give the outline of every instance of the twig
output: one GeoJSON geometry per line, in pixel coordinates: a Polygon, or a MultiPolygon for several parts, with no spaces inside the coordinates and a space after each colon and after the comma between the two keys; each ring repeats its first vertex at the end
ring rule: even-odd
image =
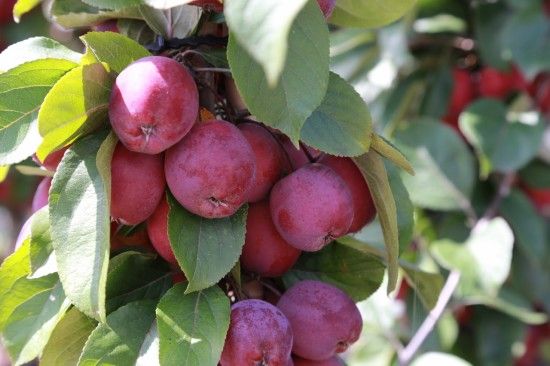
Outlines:
{"type": "Polygon", "coordinates": [[[399,365],[404,366],[408,365],[425,340],[432,331],[435,326],[442,315],[445,309],[459,283],[460,277],[460,273],[457,271],[451,271],[440,294],[435,307],[430,312],[407,346],[400,352],[398,354],[399,365]]]}

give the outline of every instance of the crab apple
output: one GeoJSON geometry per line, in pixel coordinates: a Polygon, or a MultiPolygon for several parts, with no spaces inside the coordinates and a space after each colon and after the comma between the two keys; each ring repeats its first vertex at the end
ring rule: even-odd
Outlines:
{"type": "Polygon", "coordinates": [[[176,61],[166,57],[158,56],[150,56],[138,60],[127,67],[117,77],[112,91],[109,108],[109,116],[113,129],[123,144],[132,151],[150,154],[158,154],[175,144],[187,134],[197,119],[199,106],[197,86],[189,72],[176,61]]]}
{"type": "Polygon", "coordinates": [[[318,4],[321,9],[322,12],[326,19],[330,18],[335,8],[336,4],[336,0],[317,0],[318,4]]]}
{"type": "Polygon", "coordinates": [[[168,262],[174,264],[178,264],[170,244],[168,233],[168,223],[169,205],[166,199],[163,198],[154,212],[147,221],[147,231],[152,244],[154,248],[161,257],[168,262]]]}
{"type": "Polygon", "coordinates": [[[166,177],[171,191],[177,200],[187,209],[193,213],[206,218],[218,218],[230,216],[246,201],[250,189],[254,181],[256,166],[254,153],[250,145],[238,128],[228,122],[219,120],[212,120],[197,124],[186,137],[176,145],[167,151],[165,162],[166,177]]]}
{"type": "Polygon", "coordinates": [[[520,72],[514,67],[508,71],[502,71],[489,67],[484,67],[479,74],[479,92],[481,96],[499,99],[504,98],[514,90],[521,90],[525,88],[525,82],[520,72]]]}
{"type": "Polygon", "coordinates": [[[255,157],[256,169],[255,178],[248,194],[248,202],[256,202],[265,198],[274,184],[281,178],[286,163],[284,153],[278,143],[268,130],[258,124],[250,123],[244,123],[237,126],[247,140],[251,147],[255,157]]]}
{"type": "Polygon", "coordinates": [[[321,155],[320,151],[310,147],[304,145],[307,150],[307,154],[303,148],[297,149],[288,137],[284,135],[279,135],[279,140],[286,154],[287,160],[289,164],[285,164],[287,173],[298,169],[310,163],[310,158],[309,160],[308,153],[313,159],[317,159],[321,155]]]}
{"type": "Polygon", "coordinates": [[[281,237],[272,221],[268,199],[260,202],[251,204],[248,211],[245,242],[241,258],[241,263],[244,269],[264,277],[276,277],[280,276],[290,269],[297,260],[301,252],[289,244],[281,237]]]}
{"type": "Polygon", "coordinates": [[[295,355],[311,360],[317,361],[329,359],[337,353],[345,352],[349,346],[358,340],[362,327],[362,319],[359,311],[352,299],[340,289],[320,281],[306,280],[297,283],[283,294],[277,305],[289,320],[294,336],[294,341],[292,351],[295,355]]]}
{"type": "Polygon", "coordinates": [[[50,177],[46,177],[41,180],[38,186],[33,197],[31,209],[32,213],[36,212],[48,204],[49,194],[50,186],[51,188],[52,178],[50,177]]]}
{"type": "Polygon", "coordinates": [[[223,3],[219,0],[197,0],[189,2],[189,5],[193,5],[202,7],[203,8],[208,11],[221,12],[223,11],[223,3]]]}
{"type": "Polygon", "coordinates": [[[275,226],[280,234],[288,243],[297,248],[306,251],[318,251],[333,240],[348,233],[354,217],[354,209],[352,195],[342,178],[332,169],[324,165],[316,163],[304,166],[281,180],[273,187],[270,198],[271,215],[275,226]]]}
{"type": "Polygon", "coordinates": [[[542,214],[542,215],[546,215],[550,217],[550,188],[537,188],[524,186],[523,189],[526,194],[536,208],[538,212],[542,214]]]}
{"type": "Polygon", "coordinates": [[[318,161],[321,163],[333,169],[342,179],[346,184],[350,191],[353,201],[354,217],[348,232],[357,232],[374,219],[376,215],[376,209],[368,186],[361,172],[352,159],[348,158],[325,155],[318,161]]]}
{"type": "Polygon", "coordinates": [[[35,153],[32,158],[34,162],[41,166],[50,171],[56,171],[56,170],[60,163],[63,157],[65,152],[68,148],[69,147],[65,147],[59,150],[58,150],[51,153],[45,158],[43,162],[40,161],[36,155],[35,153]]]}
{"type": "Polygon", "coordinates": [[[8,22],[13,22],[13,8],[16,2],[16,0],[5,0],[0,3],[0,25],[10,23],[8,22]]]}
{"type": "Polygon", "coordinates": [[[476,88],[471,73],[465,69],[454,68],[452,72],[453,78],[453,87],[449,103],[446,114],[443,118],[445,122],[456,129],[458,129],[458,119],[460,114],[476,97],[476,88]]]}
{"type": "Polygon", "coordinates": [[[294,365],[295,366],[345,366],[344,362],[338,357],[336,356],[330,358],[325,360],[319,361],[309,360],[295,356],[293,357],[294,365]]]}
{"type": "Polygon", "coordinates": [[[135,225],[144,221],[152,215],[161,200],[164,193],[166,184],[164,176],[162,156],[137,153],[126,149],[124,145],[118,143],[114,151],[111,163],[111,216],[116,220],[126,225],[135,225]]]}
{"type": "Polygon", "coordinates": [[[232,306],[229,329],[220,361],[221,366],[236,366],[253,365],[276,366],[287,366],[290,358],[293,340],[292,330],[287,319],[278,308],[264,301],[255,299],[241,301],[232,306]]]}
{"type": "Polygon", "coordinates": [[[94,25],[91,27],[93,31],[103,32],[108,31],[116,33],[119,33],[118,25],[117,24],[117,20],[113,19],[112,19],[94,25]]]}

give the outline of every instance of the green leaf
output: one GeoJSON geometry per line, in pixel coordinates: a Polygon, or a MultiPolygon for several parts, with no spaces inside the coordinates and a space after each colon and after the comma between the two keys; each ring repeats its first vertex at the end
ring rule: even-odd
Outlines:
{"type": "Polygon", "coordinates": [[[73,307],[63,316],[51,334],[50,338],[43,351],[40,360],[40,366],[47,366],[73,365],[77,364],[84,346],[89,336],[96,327],[97,323],[92,319],[80,312],[77,308],[73,307]]]}
{"type": "Polygon", "coordinates": [[[57,81],[68,71],[77,65],[71,61],[52,59],[43,59],[22,64],[0,75],[0,165],[7,165],[21,161],[33,154],[41,141],[37,121],[38,111],[46,95],[57,81]]]}
{"type": "Polygon", "coordinates": [[[82,56],[82,54],[73,51],[54,40],[44,37],[32,37],[12,45],[5,49],[0,55],[0,72],[6,71],[25,63],[42,59],[63,59],[78,64],[82,56]]]}
{"type": "MultiPolygon", "coordinates": [[[[263,122],[270,126],[280,130],[286,134],[297,144],[303,124],[310,115],[321,103],[326,93],[329,79],[329,46],[328,29],[315,1],[310,1],[298,15],[291,28],[288,44],[288,52],[282,73],[275,88],[271,86],[260,64],[251,57],[246,50],[238,42],[235,34],[230,33],[227,55],[236,84],[239,91],[250,111],[263,122]],[[303,58],[307,54],[307,60],[303,58]]],[[[263,0],[254,0],[254,4],[263,3],[263,0]]],[[[289,1],[278,2],[286,5],[289,1]]],[[[278,20],[275,27],[279,27],[278,20]]],[[[226,5],[231,6],[231,2],[226,5]]]]}
{"type": "Polygon", "coordinates": [[[519,11],[514,12],[510,19],[504,27],[502,35],[503,42],[505,49],[528,77],[535,77],[537,73],[547,71],[550,67],[550,23],[546,14],[543,8],[543,2],[534,2],[534,5],[525,8],[519,11]]]}
{"type": "Polygon", "coordinates": [[[48,341],[50,336],[56,325],[70,305],[63,292],[62,287],[56,276],[51,276],[55,280],[52,287],[44,291],[38,293],[28,294],[28,298],[15,309],[8,319],[3,332],[3,343],[14,361],[14,365],[21,365],[31,361],[40,355],[48,341]]]}
{"type": "Polygon", "coordinates": [[[539,159],[536,159],[531,162],[519,172],[521,180],[528,186],[533,188],[544,189],[550,189],[550,164],[543,161],[539,159]]]}
{"type": "Polygon", "coordinates": [[[7,304],[15,300],[16,302],[20,300],[13,299],[14,289],[18,280],[22,278],[24,279],[30,272],[30,262],[29,257],[30,245],[28,241],[24,241],[23,245],[3,261],[0,267],[0,303],[1,307],[0,316],[0,331],[1,331],[8,317],[18,304],[8,306],[7,304]]]}
{"type": "Polygon", "coordinates": [[[128,19],[119,19],[117,23],[118,28],[120,33],[132,39],[140,44],[145,44],[152,43],[155,38],[155,34],[153,30],[148,26],[146,22],[140,20],[128,19]]]}
{"type": "Polygon", "coordinates": [[[51,11],[51,15],[54,21],[60,25],[67,28],[71,28],[88,26],[114,18],[122,18],[141,19],[141,15],[139,11],[138,7],[128,7],[118,10],[106,10],[91,6],[79,0],[55,0],[52,5],[51,11]]]}
{"type": "Polygon", "coordinates": [[[415,176],[404,175],[403,180],[413,202],[418,206],[438,210],[455,210],[460,209],[467,210],[471,207],[470,200],[476,176],[474,160],[466,145],[454,131],[440,122],[429,119],[410,121],[406,128],[396,133],[396,144],[412,164],[415,170],[415,176]]]}
{"type": "Polygon", "coordinates": [[[473,16],[475,37],[481,58],[485,63],[501,70],[509,68],[510,55],[505,52],[503,35],[502,34],[503,29],[510,20],[510,15],[509,10],[504,2],[489,3],[482,2],[473,5],[474,18],[473,16]]]}
{"type": "Polygon", "coordinates": [[[77,139],[97,129],[108,121],[107,115],[111,90],[112,80],[102,64],[83,65],[73,69],[61,78],[50,91],[45,99],[38,115],[38,122],[40,134],[45,138],[37,151],[38,158],[42,161],[52,152],[72,143],[77,139]]]}
{"type": "Polygon", "coordinates": [[[52,183],[49,202],[51,233],[60,277],[67,296],[75,306],[87,315],[101,321],[105,321],[105,292],[110,244],[110,163],[116,140],[112,134],[106,138],[105,132],[78,141],[66,152],[52,183]]]}
{"type": "Polygon", "coordinates": [[[499,217],[486,222],[482,222],[475,227],[466,243],[461,245],[444,240],[433,243],[430,248],[432,253],[443,267],[460,271],[462,276],[459,293],[463,296],[475,295],[481,293],[485,295],[496,297],[500,288],[507,278],[510,272],[514,239],[513,232],[504,219],[499,217]]]}
{"type": "Polygon", "coordinates": [[[426,90],[421,102],[419,111],[422,116],[437,118],[441,118],[447,111],[453,88],[453,78],[449,66],[439,67],[440,68],[431,69],[425,74],[426,87],[425,85],[426,90]]]}
{"type": "MultiPolygon", "coordinates": [[[[284,70],[289,44],[289,36],[293,24],[299,13],[307,5],[307,0],[231,0],[224,3],[224,12],[228,26],[232,31],[235,38],[246,51],[264,70],[268,84],[272,87],[276,85],[284,70]]],[[[317,5],[316,15],[312,14],[317,20],[321,18],[321,12],[317,5]]]]}
{"type": "Polygon", "coordinates": [[[372,129],[372,123],[369,110],[364,101],[351,85],[336,74],[331,72],[327,93],[321,105],[308,117],[301,131],[301,139],[309,145],[327,153],[338,156],[358,156],[368,151],[371,143],[372,129]]]}
{"type": "Polygon", "coordinates": [[[9,172],[10,167],[9,165],[7,166],[0,166],[0,183],[4,182],[7,177],[9,172]]]}
{"type": "Polygon", "coordinates": [[[16,165],[15,168],[17,172],[27,176],[48,177],[53,177],[53,172],[47,170],[40,167],[35,166],[21,165],[16,165]]]}
{"type": "Polygon", "coordinates": [[[184,209],[171,195],[169,201],[170,209],[168,221],[168,231],[171,245],[177,260],[189,282],[186,293],[203,290],[215,284],[231,270],[240,257],[244,243],[247,212],[246,205],[231,217],[220,219],[206,219],[193,214],[184,209]]]}
{"type": "Polygon", "coordinates": [[[367,1],[359,0],[338,0],[336,8],[330,20],[334,24],[347,27],[362,27],[369,28],[380,27],[396,20],[402,16],[412,8],[417,0],[371,0],[367,1]]]}
{"type": "Polygon", "coordinates": [[[143,300],[130,303],[121,307],[109,315],[105,324],[99,324],[96,329],[92,332],[85,345],[78,363],[79,366],[106,365],[134,365],[138,357],[141,346],[155,318],[155,311],[156,301],[150,300],[143,300]]]}
{"type": "Polygon", "coordinates": [[[13,11],[14,18],[16,22],[20,21],[21,16],[27,13],[33,9],[42,2],[40,1],[42,0],[18,0],[14,6],[13,11]]]}
{"type": "Polygon", "coordinates": [[[106,291],[107,303],[107,313],[110,313],[122,306],[131,302],[141,300],[157,300],[161,298],[164,293],[170,289],[172,285],[172,274],[165,262],[153,255],[129,251],[119,254],[110,261],[108,274],[106,291]]]}
{"type": "Polygon", "coordinates": [[[96,8],[112,10],[116,10],[139,5],[143,4],[144,0],[81,0],[85,3],[96,8]]]}
{"type": "Polygon", "coordinates": [[[442,275],[438,273],[434,273],[426,272],[406,262],[400,262],[401,267],[409,284],[413,287],[425,307],[429,310],[433,309],[437,302],[445,281],[442,275]]]}
{"type": "Polygon", "coordinates": [[[460,129],[468,140],[474,147],[482,162],[482,176],[486,176],[493,171],[511,172],[523,167],[536,155],[541,144],[545,124],[538,115],[532,112],[517,115],[513,120],[508,119],[506,107],[502,102],[492,99],[482,99],[471,104],[460,116],[460,129]]]}
{"type": "Polygon", "coordinates": [[[190,294],[186,293],[185,285],[179,284],[171,289],[161,300],[157,308],[157,324],[160,337],[160,363],[164,366],[195,365],[216,366],[220,358],[229,324],[230,318],[230,303],[228,297],[216,286],[190,294]]]}
{"type": "Polygon", "coordinates": [[[296,264],[283,277],[284,284],[288,288],[299,281],[312,279],[329,283],[343,290],[357,302],[364,300],[377,290],[380,286],[384,277],[385,265],[376,257],[359,251],[336,242],[315,253],[303,253],[296,264]]]}
{"type": "Polygon", "coordinates": [[[513,190],[501,203],[500,212],[503,218],[509,223],[515,234],[517,241],[518,249],[522,251],[530,260],[541,265],[545,262],[547,237],[545,227],[546,224],[543,218],[538,215],[533,205],[527,197],[520,190],[513,190]]]}
{"type": "Polygon", "coordinates": [[[31,225],[30,248],[30,262],[32,278],[37,278],[57,272],[57,268],[55,260],[50,232],[49,210],[47,206],[33,214],[31,225]]]}
{"type": "Polygon", "coordinates": [[[111,32],[88,32],[80,38],[87,48],[87,52],[92,54],[97,61],[101,63],[103,62],[109,65],[109,68],[117,73],[119,73],[131,63],[139,59],[151,55],[144,47],[127,37],[117,33],[111,32]]]}
{"type": "Polygon", "coordinates": [[[381,156],[377,153],[373,151],[369,151],[368,153],[354,159],[366,180],[372,196],[382,228],[387,255],[388,277],[388,293],[394,290],[397,283],[398,275],[399,232],[398,232],[396,203],[393,195],[385,166],[381,156]]]}
{"type": "Polygon", "coordinates": [[[157,9],[147,6],[141,6],[140,11],[145,21],[152,30],[168,39],[175,38],[185,38],[191,35],[197,27],[202,14],[202,11],[200,7],[194,6],[183,5],[170,8],[165,10],[157,9]]]}
{"type": "Polygon", "coordinates": [[[435,365],[456,366],[473,366],[470,363],[454,355],[436,352],[429,352],[421,355],[414,360],[411,364],[411,366],[431,366],[435,365]]]}
{"type": "Polygon", "coordinates": [[[372,139],[372,148],[381,155],[392,162],[394,164],[404,170],[411,175],[415,174],[414,170],[410,163],[407,159],[396,147],[383,137],[377,134],[373,134],[372,139]]]}

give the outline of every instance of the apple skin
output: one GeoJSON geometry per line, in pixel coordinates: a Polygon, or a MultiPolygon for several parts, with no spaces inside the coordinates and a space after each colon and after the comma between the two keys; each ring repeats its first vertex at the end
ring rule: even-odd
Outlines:
{"type": "Polygon", "coordinates": [[[166,152],[165,165],[166,178],[171,191],[174,196],[186,209],[195,214],[207,218],[220,218],[232,215],[245,203],[255,178],[256,164],[253,150],[239,129],[229,122],[220,120],[212,120],[198,123],[185,138],[166,152]]]}
{"type": "Polygon", "coordinates": [[[34,162],[41,166],[50,171],[56,171],[63,157],[65,152],[69,147],[66,147],[59,150],[55,151],[51,153],[45,158],[43,162],[40,162],[40,161],[36,155],[35,153],[32,158],[34,162]]]}
{"type": "Polygon", "coordinates": [[[535,188],[522,185],[524,191],[529,198],[540,214],[550,217],[550,188],[535,188]]]}
{"type": "Polygon", "coordinates": [[[51,187],[52,179],[51,177],[44,177],[41,181],[37,187],[32,202],[31,210],[33,214],[48,204],[49,196],[49,191],[51,187]]]}
{"type": "Polygon", "coordinates": [[[446,113],[443,119],[445,122],[456,130],[458,130],[458,119],[461,112],[477,97],[477,93],[475,84],[471,74],[468,70],[456,68],[452,69],[453,81],[453,87],[448,108],[446,113]]]}
{"type": "Polygon", "coordinates": [[[345,366],[344,362],[339,357],[335,356],[325,360],[319,361],[309,360],[295,356],[293,357],[294,365],[295,366],[345,366]]]}
{"type": "Polygon", "coordinates": [[[123,70],[116,79],[111,95],[109,110],[109,116],[113,129],[121,141],[129,150],[149,154],[157,154],[171,147],[183,138],[192,128],[198,116],[199,104],[197,87],[190,73],[184,67],[174,60],[166,57],[158,56],[150,56],[135,61],[123,70]]]}
{"type": "Polygon", "coordinates": [[[107,31],[116,33],[120,33],[117,24],[117,20],[113,19],[112,20],[108,20],[94,25],[91,27],[93,31],[103,32],[107,31]]]}
{"type": "Polygon", "coordinates": [[[254,181],[248,193],[248,202],[257,202],[263,200],[268,194],[273,185],[281,178],[286,163],[284,153],[280,145],[267,129],[258,124],[250,123],[242,123],[237,126],[252,148],[255,157],[256,167],[256,171],[254,181]]]}
{"type": "Polygon", "coordinates": [[[354,208],[351,192],[342,179],[335,171],[324,165],[316,163],[306,165],[281,180],[273,187],[270,197],[271,216],[277,230],[288,243],[298,249],[311,252],[320,250],[334,239],[344,235],[348,232],[354,217],[354,208]]]}
{"type": "Polygon", "coordinates": [[[245,242],[241,258],[241,263],[244,269],[257,274],[263,277],[279,277],[289,270],[295,263],[302,252],[289,244],[281,237],[272,221],[268,199],[257,203],[250,204],[247,218],[245,242]]]}
{"type": "Polygon", "coordinates": [[[285,292],[280,299],[277,306],[289,320],[294,336],[294,341],[292,350],[293,354],[310,360],[319,361],[328,359],[347,350],[349,346],[358,340],[363,326],[361,315],[357,307],[351,298],[341,290],[331,285],[318,281],[306,280],[297,283],[285,292]]]}
{"type": "Polygon", "coordinates": [[[479,74],[479,94],[483,97],[499,99],[503,99],[508,96],[511,92],[519,90],[526,90],[526,85],[525,80],[517,68],[514,66],[508,71],[501,71],[490,67],[486,67],[481,70],[479,74]]]}
{"type": "MultiPolygon", "coordinates": [[[[285,163],[285,171],[288,173],[292,172],[310,163],[311,163],[308,156],[301,146],[300,149],[296,148],[289,138],[285,135],[278,135],[278,138],[285,153],[286,153],[287,163],[285,163]]],[[[322,154],[319,150],[303,145],[307,150],[310,156],[315,160],[319,158],[322,154]]]]}
{"type": "Polygon", "coordinates": [[[339,157],[328,155],[324,155],[319,161],[319,163],[326,165],[335,171],[342,179],[346,184],[350,191],[352,197],[354,209],[354,218],[348,232],[352,233],[361,230],[364,226],[373,221],[376,215],[376,209],[368,186],[361,172],[351,158],[339,157]]]}
{"type": "Polygon", "coordinates": [[[9,23],[14,22],[13,15],[13,8],[17,0],[3,0],[0,4],[0,25],[4,25],[9,23]]]}
{"type": "Polygon", "coordinates": [[[336,0],[317,0],[319,6],[323,14],[326,19],[330,18],[336,6],[336,0]]]}
{"type": "Polygon", "coordinates": [[[147,221],[147,230],[151,243],[156,251],[163,259],[172,264],[177,264],[177,261],[170,244],[168,233],[168,223],[169,205],[166,199],[164,197],[160,202],[154,213],[149,218],[147,221]]]}
{"type": "Polygon", "coordinates": [[[232,306],[230,324],[220,362],[221,366],[238,366],[253,365],[276,366],[287,366],[291,355],[293,336],[289,321],[278,308],[264,301],[263,300],[242,300],[232,306]]]}
{"type": "Polygon", "coordinates": [[[143,154],[131,151],[125,148],[124,144],[118,143],[114,151],[111,163],[111,216],[117,221],[126,225],[136,225],[146,220],[152,215],[164,195],[166,183],[164,176],[163,163],[162,155],[153,155],[143,154]]]}
{"type": "Polygon", "coordinates": [[[208,11],[221,12],[223,12],[223,3],[219,0],[197,0],[189,2],[189,5],[193,5],[202,7],[203,8],[208,11]]]}

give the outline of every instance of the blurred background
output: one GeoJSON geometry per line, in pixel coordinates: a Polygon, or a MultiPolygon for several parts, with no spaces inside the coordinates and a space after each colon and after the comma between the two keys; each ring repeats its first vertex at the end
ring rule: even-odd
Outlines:
{"type": "MultiPolygon", "coordinates": [[[[418,366],[447,365],[451,360],[458,365],[506,365],[529,366],[550,365],[550,174],[550,0],[418,0],[416,6],[401,20],[378,30],[331,28],[331,49],[332,69],[353,84],[369,105],[376,130],[401,148],[414,165],[417,173],[415,177],[402,177],[414,209],[415,222],[404,236],[408,238],[402,257],[423,271],[437,275],[420,278],[405,272],[399,291],[388,297],[382,289],[360,305],[365,320],[364,335],[345,356],[349,365],[397,365],[395,348],[411,339],[428,313],[426,304],[449,270],[460,269],[464,279],[441,320],[419,352],[425,355],[414,363],[418,366]],[[477,236],[472,232],[473,222],[497,217],[504,220],[477,236]],[[456,263],[462,252],[468,250],[468,261],[456,263]],[[486,278],[500,277],[487,288],[486,278]],[[437,359],[442,354],[451,358],[437,359]]],[[[32,158],[6,171],[0,167],[0,260],[12,253],[20,227],[32,213],[33,197],[42,177],[38,176],[32,158]]],[[[81,51],[80,35],[88,31],[87,27],[69,29],[49,20],[51,1],[46,1],[15,23],[12,16],[13,0],[0,0],[0,49],[32,36],[51,37],[75,50],[81,51]]],[[[373,225],[359,233],[356,239],[371,243],[383,243],[380,227],[373,225]]],[[[147,32],[131,33],[126,25],[119,30],[142,42],[147,32]]],[[[5,354],[0,350],[0,366],[11,364],[5,354]]]]}

